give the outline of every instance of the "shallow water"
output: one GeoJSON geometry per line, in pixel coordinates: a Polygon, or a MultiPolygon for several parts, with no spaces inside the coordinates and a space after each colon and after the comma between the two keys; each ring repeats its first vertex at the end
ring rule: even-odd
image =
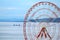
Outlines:
{"type": "MultiPolygon", "coordinates": [[[[23,35],[23,22],[0,22],[0,40],[24,40],[24,35],[23,35]]],[[[58,39],[58,40],[60,40],[59,38],[60,38],[60,34],[59,34],[59,36],[56,36],[54,37],[54,40],[58,39]]],[[[60,27],[59,27],[60,26],[57,22],[56,25],[57,27],[56,28],[58,28],[56,31],[56,32],[58,32],[57,30],[59,30],[60,27]]],[[[29,27],[27,27],[27,31],[29,27]]],[[[29,35],[28,38],[29,38],[29,40],[30,40],[29,35]]],[[[29,33],[28,31],[27,33],[29,33]]],[[[35,28],[33,27],[33,28],[35,28]]],[[[37,30],[36,31],[37,32],[37,30]]],[[[35,23],[36,24],[36,23],[35,23]]],[[[32,33],[33,33],[33,32],[32,33]]],[[[60,32],[59,32],[60,33],[60,32]]],[[[56,34],[57,34],[57,33],[56,34]]],[[[27,34],[28,35],[28,34],[27,34]]],[[[33,35],[32,36],[33,36],[33,35]]]]}

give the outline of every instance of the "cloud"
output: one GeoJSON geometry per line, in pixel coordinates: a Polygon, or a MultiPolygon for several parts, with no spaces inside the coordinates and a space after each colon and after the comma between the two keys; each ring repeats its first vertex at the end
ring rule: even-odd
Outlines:
{"type": "Polygon", "coordinates": [[[11,7],[7,7],[5,8],[0,8],[0,10],[17,10],[21,8],[11,7]]]}

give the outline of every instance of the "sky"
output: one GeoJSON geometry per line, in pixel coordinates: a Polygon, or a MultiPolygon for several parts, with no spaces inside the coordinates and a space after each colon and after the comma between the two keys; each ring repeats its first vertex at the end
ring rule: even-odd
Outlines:
{"type": "Polygon", "coordinates": [[[24,20],[24,15],[25,17],[26,13],[30,7],[34,4],[38,2],[45,1],[51,2],[55,4],[59,7],[60,7],[60,2],[59,4],[60,0],[0,0],[0,22],[2,19],[2,21],[6,20],[4,21],[8,21],[12,20],[15,21],[13,20],[22,21],[24,20]]]}

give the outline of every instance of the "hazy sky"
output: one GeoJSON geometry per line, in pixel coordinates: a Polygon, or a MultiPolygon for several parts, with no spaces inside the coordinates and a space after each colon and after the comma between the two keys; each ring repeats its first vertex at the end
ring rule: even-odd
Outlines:
{"type": "Polygon", "coordinates": [[[10,19],[15,20],[13,19],[18,20],[23,20],[24,18],[24,16],[29,8],[34,4],[41,1],[46,1],[55,3],[56,5],[60,7],[60,3],[59,5],[60,0],[0,0],[0,20],[12,20],[10,19]]]}

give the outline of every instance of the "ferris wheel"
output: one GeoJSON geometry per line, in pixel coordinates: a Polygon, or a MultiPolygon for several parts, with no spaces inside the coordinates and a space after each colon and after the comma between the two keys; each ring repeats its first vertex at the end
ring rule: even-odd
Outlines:
{"type": "MultiPolygon", "coordinates": [[[[46,40],[44,39],[49,40],[55,40],[57,38],[55,38],[58,33],[57,34],[56,29],[58,32],[57,27],[56,25],[58,24],[54,23],[49,23],[54,20],[50,20],[50,22],[39,22],[41,21],[38,22],[29,22],[30,19],[35,19],[33,20],[37,21],[37,19],[51,18],[59,18],[60,16],[59,15],[60,11],[59,7],[58,7],[54,4],[50,2],[39,2],[35,4],[27,11],[27,12],[25,16],[24,22],[25,21],[23,25],[23,29],[24,39],[27,40],[46,40]],[[27,23],[27,21],[28,21],[28,22],[27,23]]],[[[47,21],[48,21],[48,20],[47,19],[47,21]]]]}

